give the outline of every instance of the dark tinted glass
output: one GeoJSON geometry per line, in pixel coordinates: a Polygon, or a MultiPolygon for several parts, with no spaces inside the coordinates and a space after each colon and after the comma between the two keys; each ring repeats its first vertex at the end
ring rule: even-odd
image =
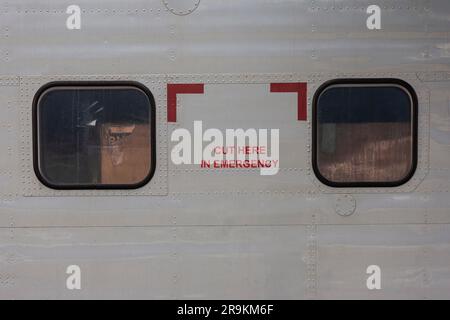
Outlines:
{"type": "Polygon", "coordinates": [[[54,87],[47,90],[39,98],[37,108],[37,122],[39,171],[43,179],[49,184],[59,186],[75,186],[130,185],[139,184],[149,176],[151,165],[151,102],[147,94],[138,88],[122,86],[118,87],[110,86],[106,87],[54,87]]]}
{"type": "Polygon", "coordinates": [[[317,129],[316,153],[317,167],[321,176],[333,183],[387,183],[400,181],[409,175],[413,167],[413,112],[412,97],[406,89],[395,85],[371,85],[332,85],[324,90],[320,95],[316,103],[317,129]]]}

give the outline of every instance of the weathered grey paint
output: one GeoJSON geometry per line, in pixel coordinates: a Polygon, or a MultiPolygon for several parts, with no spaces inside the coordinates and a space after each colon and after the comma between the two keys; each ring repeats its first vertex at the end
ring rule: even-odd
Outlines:
{"type": "MultiPolygon", "coordinates": [[[[162,0],[97,1],[75,0],[83,10],[81,31],[66,30],[66,7],[74,2],[34,0],[10,1],[0,0],[0,179],[0,298],[258,298],[450,298],[450,1],[442,0],[355,1],[293,0],[202,0],[196,10],[184,16],[170,12],[162,0]],[[138,191],[51,191],[39,183],[32,169],[31,101],[39,86],[54,80],[115,80],[138,80],[154,92],[157,108],[158,171],[150,184],[138,191]],[[399,78],[409,82],[419,95],[419,167],[413,179],[403,187],[384,189],[335,189],[323,186],[313,175],[310,162],[311,132],[311,99],[318,86],[327,80],[340,77],[399,78]],[[280,128],[281,171],[277,176],[260,176],[258,170],[201,170],[196,166],[174,166],[169,157],[171,147],[170,134],[176,127],[191,128],[194,120],[202,120],[206,128],[280,128]],[[188,82],[205,82],[205,95],[179,96],[178,123],[167,124],[166,84],[188,82]],[[269,82],[308,81],[308,122],[296,122],[296,95],[269,93],[269,82]],[[66,290],[66,266],[77,263],[82,269],[82,291],[66,290]],[[369,31],[366,27],[366,7],[377,3],[382,9],[382,31],[369,31]],[[366,268],[374,263],[382,268],[382,290],[369,291],[366,286],[366,268]],[[336,204],[346,194],[353,196],[357,207],[351,216],[337,215],[336,204]]],[[[181,7],[190,1],[166,0],[181,7]]]]}

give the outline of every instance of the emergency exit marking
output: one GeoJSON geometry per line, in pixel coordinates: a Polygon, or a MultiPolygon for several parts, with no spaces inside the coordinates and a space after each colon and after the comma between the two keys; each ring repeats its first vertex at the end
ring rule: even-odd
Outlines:
{"type": "Polygon", "coordinates": [[[177,122],[177,94],[204,94],[204,84],[167,84],[167,106],[168,122],[177,122]]]}
{"type": "MultiPolygon", "coordinates": [[[[297,93],[297,117],[298,121],[307,121],[307,83],[301,82],[296,83],[270,83],[270,92],[275,93],[297,93]]],[[[177,94],[204,94],[204,84],[167,84],[167,106],[168,122],[177,122],[177,94]]]]}
{"type": "Polygon", "coordinates": [[[298,121],[307,121],[307,83],[298,82],[300,83],[271,83],[270,88],[271,93],[298,93],[297,102],[297,114],[298,121]]]}

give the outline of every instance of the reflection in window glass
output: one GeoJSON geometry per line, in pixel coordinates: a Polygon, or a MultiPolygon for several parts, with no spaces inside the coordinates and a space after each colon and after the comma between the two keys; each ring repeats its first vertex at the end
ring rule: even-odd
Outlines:
{"type": "Polygon", "coordinates": [[[149,96],[143,91],[135,87],[120,86],[92,87],[69,87],[53,87],[45,91],[40,97],[37,104],[38,163],[40,178],[50,185],[62,187],[71,186],[75,187],[79,186],[138,185],[148,178],[151,170],[151,102],[149,96]]]}
{"type": "Polygon", "coordinates": [[[320,94],[316,104],[316,131],[316,165],[320,175],[331,183],[341,184],[364,183],[395,183],[407,178],[413,169],[414,140],[413,135],[413,113],[412,98],[408,91],[399,86],[393,85],[355,85],[331,85],[320,94]]]}

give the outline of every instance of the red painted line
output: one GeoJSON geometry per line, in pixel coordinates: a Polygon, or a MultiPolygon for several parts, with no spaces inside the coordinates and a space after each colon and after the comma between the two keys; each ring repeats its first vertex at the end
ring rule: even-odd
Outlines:
{"type": "Polygon", "coordinates": [[[177,94],[204,94],[204,84],[167,84],[167,102],[168,122],[177,122],[177,94]]]}
{"type": "Polygon", "coordinates": [[[270,83],[270,91],[274,93],[298,93],[298,121],[307,121],[307,83],[270,83]]]}

